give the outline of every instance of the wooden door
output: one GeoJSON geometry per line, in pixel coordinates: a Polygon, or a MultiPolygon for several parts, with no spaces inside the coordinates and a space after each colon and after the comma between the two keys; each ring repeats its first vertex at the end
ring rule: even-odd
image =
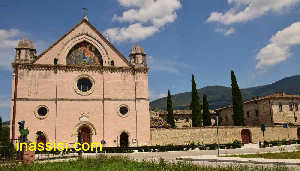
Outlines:
{"type": "Polygon", "coordinates": [[[90,144],[91,140],[91,130],[87,127],[83,127],[80,129],[82,138],[82,143],[86,143],[90,144]]]}
{"type": "Polygon", "coordinates": [[[251,143],[251,133],[249,129],[243,129],[241,132],[242,142],[243,144],[247,144],[251,143]]]}
{"type": "Polygon", "coordinates": [[[37,139],[37,144],[42,143],[43,143],[44,148],[46,144],[46,139],[45,135],[41,134],[43,135],[39,135],[37,139]]]}
{"type": "Polygon", "coordinates": [[[120,147],[128,147],[129,145],[129,137],[127,133],[123,132],[120,136],[120,147]]]}

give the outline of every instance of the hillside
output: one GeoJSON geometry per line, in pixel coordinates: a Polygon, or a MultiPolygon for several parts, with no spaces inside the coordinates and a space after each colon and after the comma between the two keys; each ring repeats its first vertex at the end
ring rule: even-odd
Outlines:
{"type": "Polygon", "coordinates": [[[9,126],[10,122],[11,121],[6,121],[1,124],[4,126],[9,126]]]}
{"type": "MultiPolygon", "coordinates": [[[[300,75],[295,75],[297,76],[288,77],[271,84],[266,85],[262,86],[246,88],[241,90],[243,96],[243,100],[249,100],[254,97],[259,96],[263,96],[271,94],[277,92],[282,91],[288,94],[300,94],[300,75]]],[[[203,93],[207,94],[209,103],[211,109],[215,109],[231,104],[231,88],[223,86],[208,86],[197,90],[202,99],[203,93]]],[[[181,93],[173,95],[172,97],[174,109],[187,109],[189,104],[191,101],[191,92],[184,92],[186,93],[181,93]]],[[[150,102],[151,109],[166,109],[166,102],[167,98],[165,97],[150,102]]]]}

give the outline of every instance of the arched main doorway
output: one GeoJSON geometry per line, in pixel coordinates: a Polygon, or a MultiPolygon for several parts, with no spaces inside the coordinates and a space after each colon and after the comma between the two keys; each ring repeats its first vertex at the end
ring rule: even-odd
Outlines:
{"type": "Polygon", "coordinates": [[[242,143],[244,144],[248,144],[252,142],[251,135],[251,133],[249,129],[244,129],[241,131],[242,143]]]}
{"type": "Polygon", "coordinates": [[[120,136],[120,147],[128,147],[129,145],[129,137],[127,133],[126,132],[122,132],[120,136]]]}
{"type": "Polygon", "coordinates": [[[42,143],[45,148],[45,146],[47,141],[46,137],[44,133],[40,131],[39,131],[35,134],[37,134],[37,141],[36,139],[37,144],[38,144],[42,143]]]}
{"type": "Polygon", "coordinates": [[[81,126],[78,131],[79,132],[81,133],[82,140],[82,144],[85,143],[86,143],[90,144],[91,142],[91,131],[89,127],[87,126],[81,126]]]}
{"type": "Polygon", "coordinates": [[[300,139],[300,128],[297,128],[297,138],[300,139]]]}

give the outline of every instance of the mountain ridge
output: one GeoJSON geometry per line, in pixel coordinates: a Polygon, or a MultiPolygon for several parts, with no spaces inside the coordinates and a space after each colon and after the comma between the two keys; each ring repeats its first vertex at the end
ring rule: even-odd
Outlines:
{"type": "MultiPolygon", "coordinates": [[[[254,97],[259,96],[265,96],[274,93],[282,91],[288,94],[300,94],[300,75],[293,75],[295,76],[286,77],[282,79],[269,84],[241,89],[242,94],[243,98],[243,101],[250,100],[254,97]]],[[[210,109],[214,109],[226,106],[231,104],[231,87],[229,87],[218,85],[208,86],[198,89],[198,92],[200,95],[201,100],[204,92],[208,97],[208,101],[210,105],[210,109]]],[[[189,104],[191,101],[191,92],[185,92],[172,95],[172,100],[174,109],[188,109],[189,104]]],[[[157,99],[151,102],[150,103],[150,109],[166,109],[166,97],[162,97],[164,98],[157,99]]]]}

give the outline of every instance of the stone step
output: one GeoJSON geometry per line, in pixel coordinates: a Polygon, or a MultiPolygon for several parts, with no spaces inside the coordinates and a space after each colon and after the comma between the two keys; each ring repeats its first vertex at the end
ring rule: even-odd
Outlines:
{"type": "Polygon", "coordinates": [[[244,149],[259,149],[259,144],[253,144],[249,143],[251,144],[243,144],[245,145],[241,148],[244,149]]]}

